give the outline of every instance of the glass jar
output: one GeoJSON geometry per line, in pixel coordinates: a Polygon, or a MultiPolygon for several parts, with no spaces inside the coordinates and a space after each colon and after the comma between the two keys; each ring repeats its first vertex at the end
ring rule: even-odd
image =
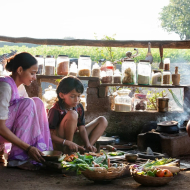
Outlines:
{"type": "Polygon", "coordinates": [[[112,83],[113,81],[113,70],[111,69],[106,69],[106,71],[101,71],[101,82],[104,83],[112,83]]]}
{"type": "Polygon", "coordinates": [[[147,60],[140,60],[139,64],[138,65],[138,84],[141,85],[148,85],[150,84],[151,70],[151,65],[149,61],[147,60]]]}
{"type": "Polygon", "coordinates": [[[42,97],[42,100],[46,109],[47,110],[48,110],[52,107],[56,100],[57,96],[56,89],[53,89],[51,85],[49,85],[49,86],[46,90],[45,88],[45,93],[42,97]]]}
{"type": "Polygon", "coordinates": [[[80,97],[80,102],[83,106],[84,110],[86,110],[86,99],[84,94],[83,93],[80,97]]]}
{"type": "Polygon", "coordinates": [[[130,90],[126,89],[122,89],[122,90],[117,91],[117,95],[114,100],[115,108],[114,110],[117,112],[130,112],[131,110],[131,98],[129,96],[130,90]]]}
{"type": "Polygon", "coordinates": [[[76,76],[77,76],[77,66],[76,62],[72,62],[70,66],[69,73],[69,75],[76,76]]]}
{"type": "Polygon", "coordinates": [[[164,70],[169,71],[170,69],[170,58],[165,58],[164,61],[164,70]]]}
{"type": "Polygon", "coordinates": [[[96,77],[100,78],[100,68],[98,64],[99,63],[95,63],[92,68],[92,77],[96,77]]]}
{"type": "Polygon", "coordinates": [[[62,75],[67,76],[69,72],[69,60],[68,55],[58,55],[57,60],[57,75],[62,75]]]}
{"type": "Polygon", "coordinates": [[[170,85],[171,83],[171,72],[166,70],[167,71],[163,71],[163,84],[166,85],[170,85]]]}
{"type": "Polygon", "coordinates": [[[91,60],[90,56],[82,55],[81,54],[78,60],[78,75],[81,77],[85,77],[83,76],[89,77],[91,74],[91,60]]]}
{"type": "Polygon", "coordinates": [[[146,95],[144,94],[136,93],[134,94],[133,105],[133,110],[136,111],[145,111],[147,108],[147,102],[146,95]]]}
{"type": "Polygon", "coordinates": [[[38,65],[38,70],[37,74],[43,75],[44,73],[44,57],[41,55],[36,55],[35,57],[37,61],[38,65]]]}
{"type": "Polygon", "coordinates": [[[161,85],[162,83],[162,72],[159,70],[153,70],[152,73],[152,85],[161,85]]]}
{"type": "Polygon", "coordinates": [[[135,84],[136,82],[136,63],[135,65],[134,60],[132,60],[124,59],[124,62],[122,64],[122,83],[125,84],[135,84]]]}
{"type": "Polygon", "coordinates": [[[45,59],[45,75],[54,75],[55,73],[55,60],[53,55],[47,55],[45,59]]]}
{"type": "Polygon", "coordinates": [[[113,79],[113,83],[121,83],[121,71],[120,73],[119,69],[116,69],[114,72],[113,79]]]}

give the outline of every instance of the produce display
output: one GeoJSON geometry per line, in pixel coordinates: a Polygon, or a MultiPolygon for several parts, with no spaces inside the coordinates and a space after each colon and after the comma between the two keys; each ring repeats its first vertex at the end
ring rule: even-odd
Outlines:
{"type": "Polygon", "coordinates": [[[133,174],[136,174],[144,176],[161,177],[171,177],[175,174],[177,174],[180,170],[179,166],[178,168],[178,163],[173,160],[175,159],[169,158],[161,158],[163,159],[158,159],[154,161],[151,161],[149,159],[146,163],[138,166],[139,165],[131,165],[130,168],[133,174]]]}

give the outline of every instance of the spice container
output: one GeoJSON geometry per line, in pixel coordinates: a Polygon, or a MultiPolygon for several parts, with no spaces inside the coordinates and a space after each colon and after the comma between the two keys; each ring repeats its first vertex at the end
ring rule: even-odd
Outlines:
{"type": "Polygon", "coordinates": [[[175,70],[175,74],[172,74],[172,80],[173,84],[171,85],[181,85],[179,84],[180,80],[180,74],[178,72],[178,68],[176,65],[175,70]]]}
{"type": "Polygon", "coordinates": [[[117,68],[114,72],[113,79],[113,83],[121,83],[121,74],[119,70],[117,68]]]}
{"type": "Polygon", "coordinates": [[[69,73],[69,75],[76,76],[77,76],[77,64],[74,62],[72,62],[70,66],[69,73]]]}
{"type": "Polygon", "coordinates": [[[170,71],[163,71],[163,84],[166,85],[170,85],[171,78],[171,74],[170,71]]]}
{"type": "Polygon", "coordinates": [[[45,93],[42,97],[42,100],[46,109],[47,110],[48,110],[52,107],[56,100],[57,96],[56,89],[53,89],[51,85],[49,85],[49,86],[46,90],[45,88],[45,93]]]}
{"type": "Polygon", "coordinates": [[[62,75],[67,76],[69,72],[69,59],[67,55],[58,55],[57,60],[57,75],[62,75]]]}
{"type": "Polygon", "coordinates": [[[150,84],[151,70],[151,66],[149,61],[147,60],[140,60],[139,64],[138,65],[138,84],[144,85],[148,85],[150,84]]]}
{"type": "Polygon", "coordinates": [[[36,55],[35,57],[37,61],[38,65],[38,70],[37,74],[39,74],[43,75],[44,73],[44,57],[41,55],[36,55]]]}
{"type": "Polygon", "coordinates": [[[144,94],[136,93],[134,94],[133,105],[133,110],[136,111],[141,111],[139,110],[144,111],[147,109],[147,102],[146,95],[144,94]]]}
{"type": "Polygon", "coordinates": [[[118,112],[130,112],[131,110],[131,98],[129,96],[130,90],[126,89],[122,89],[122,90],[117,91],[117,96],[116,96],[114,101],[115,103],[115,111],[118,112]]]}
{"type": "Polygon", "coordinates": [[[98,64],[99,63],[95,63],[92,68],[92,77],[96,77],[100,78],[100,68],[98,64]]]}
{"type": "Polygon", "coordinates": [[[135,65],[134,60],[132,60],[124,59],[124,62],[122,64],[122,83],[125,84],[135,84],[136,82],[136,63],[135,65]]]}
{"type": "Polygon", "coordinates": [[[45,59],[45,75],[54,75],[55,73],[55,61],[54,56],[51,55],[47,55],[45,59]]]}
{"type": "Polygon", "coordinates": [[[165,70],[169,71],[170,69],[170,58],[165,58],[164,61],[164,70],[165,70]]]}
{"type": "Polygon", "coordinates": [[[162,81],[162,72],[159,70],[153,70],[152,75],[152,85],[161,85],[162,81]]]}
{"type": "Polygon", "coordinates": [[[113,70],[111,69],[106,69],[106,71],[102,71],[101,74],[101,82],[104,83],[112,83],[113,81],[113,70]]]}
{"type": "Polygon", "coordinates": [[[169,98],[164,97],[160,97],[158,98],[157,99],[157,111],[160,112],[167,112],[168,110],[168,106],[169,98]]]}
{"type": "Polygon", "coordinates": [[[88,77],[91,75],[91,60],[90,56],[82,55],[80,55],[78,62],[78,75],[81,77],[85,76],[88,77]]]}

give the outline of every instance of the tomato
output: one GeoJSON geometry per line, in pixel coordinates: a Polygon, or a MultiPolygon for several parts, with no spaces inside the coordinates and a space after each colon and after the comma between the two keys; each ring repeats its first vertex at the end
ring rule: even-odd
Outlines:
{"type": "Polygon", "coordinates": [[[172,177],[173,176],[172,171],[171,173],[168,169],[164,169],[164,177],[172,177]]]}
{"type": "Polygon", "coordinates": [[[164,170],[157,170],[156,175],[158,177],[164,177],[164,173],[165,175],[164,170]]]}

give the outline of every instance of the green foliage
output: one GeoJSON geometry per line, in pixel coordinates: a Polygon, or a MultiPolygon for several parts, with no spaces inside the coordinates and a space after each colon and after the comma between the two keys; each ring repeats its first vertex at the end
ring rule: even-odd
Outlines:
{"type": "Polygon", "coordinates": [[[168,6],[165,6],[160,14],[161,26],[168,32],[174,32],[179,35],[181,40],[186,39],[190,39],[190,1],[188,0],[170,0],[170,2],[168,6]]]}
{"type": "MultiPolygon", "coordinates": [[[[43,45],[29,48],[25,46],[20,47],[18,46],[7,46],[7,45],[1,48],[0,49],[0,55],[11,52],[11,50],[17,50],[17,52],[27,51],[33,55],[44,55],[42,56],[50,55],[54,55],[56,59],[59,54],[66,54],[71,58],[77,58],[81,55],[90,55],[93,62],[94,61],[99,61],[97,60],[106,58],[108,60],[110,56],[110,52],[107,51],[106,48],[93,47],[81,46],[51,46],[43,45]]],[[[188,49],[184,49],[180,50],[176,49],[164,49],[164,57],[169,57],[171,61],[171,63],[174,62],[180,63],[181,62],[190,62],[190,50],[188,49]]],[[[135,48],[127,48],[113,47],[112,49],[111,47],[113,61],[114,60],[118,60],[124,57],[126,52],[129,51],[133,52],[135,48]]],[[[151,50],[153,57],[153,66],[157,67],[160,62],[160,58],[159,49],[153,48],[151,50]]],[[[138,63],[140,59],[141,60],[145,59],[147,53],[147,49],[145,48],[140,48],[139,51],[140,56],[136,57],[135,57],[134,61],[138,63]]]]}

